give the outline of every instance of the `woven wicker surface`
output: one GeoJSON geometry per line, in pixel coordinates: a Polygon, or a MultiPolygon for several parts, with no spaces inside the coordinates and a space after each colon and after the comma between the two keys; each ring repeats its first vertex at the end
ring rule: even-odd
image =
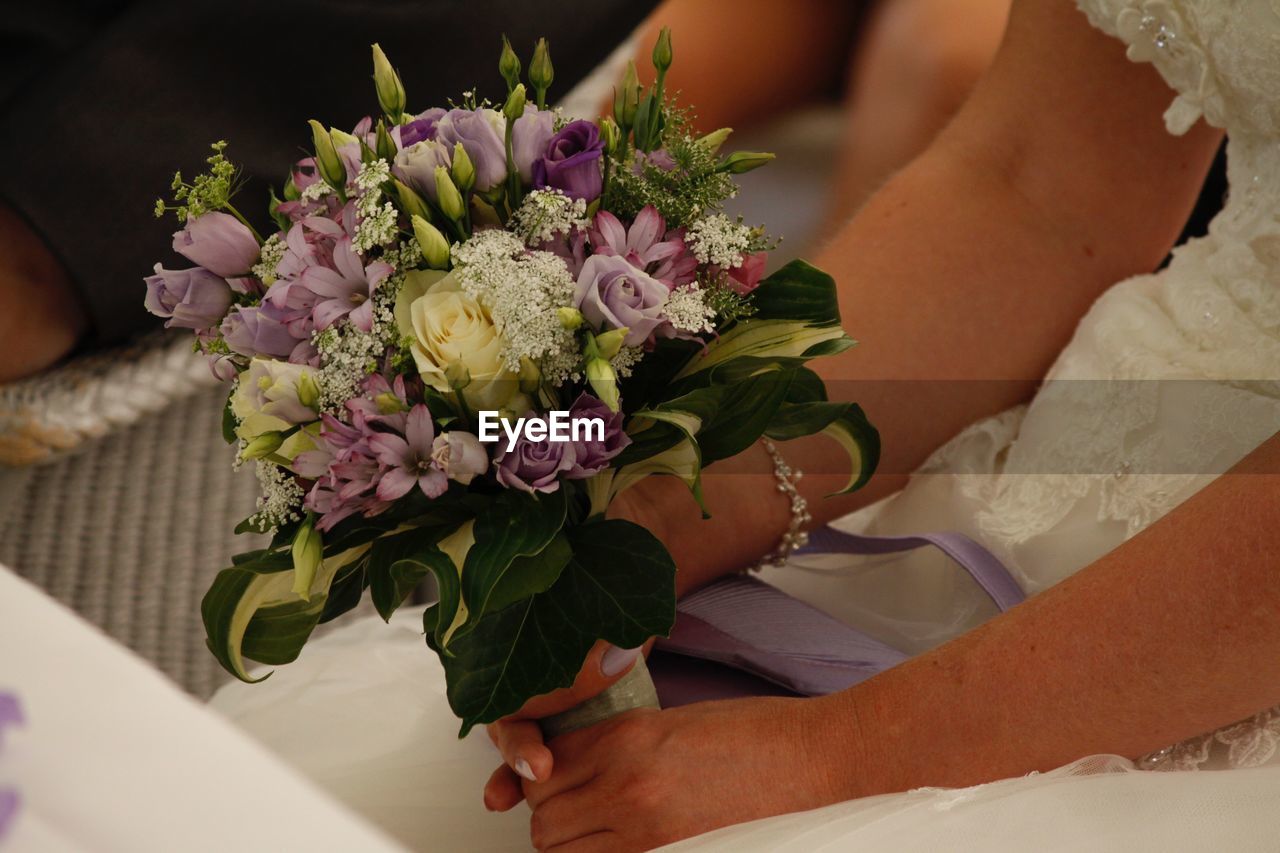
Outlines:
{"type": "Polygon", "coordinates": [[[233,526],[254,509],[258,485],[249,468],[236,473],[231,466],[233,453],[220,436],[220,412],[226,390],[215,386],[188,397],[170,400],[167,408],[86,446],[81,452],[42,466],[0,470],[0,559],[155,664],[187,690],[205,697],[226,677],[203,643],[199,601],[216,571],[228,565],[232,553],[258,546],[256,537],[233,535],[233,526]]]}

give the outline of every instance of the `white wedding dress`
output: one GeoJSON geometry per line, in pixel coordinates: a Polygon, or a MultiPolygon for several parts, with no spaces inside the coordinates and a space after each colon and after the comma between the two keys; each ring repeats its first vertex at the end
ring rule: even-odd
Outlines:
{"type": "MultiPolygon", "coordinates": [[[[848,530],[885,534],[956,529],[980,540],[1004,560],[1029,594],[1054,584],[1134,536],[1280,429],[1280,0],[1078,0],[1094,25],[1128,43],[1130,59],[1154,63],[1177,94],[1165,117],[1170,132],[1183,133],[1200,117],[1229,131],[1230,199],[1205,237],[1179,247],[1167,269],[1117,284],[1093,305],[1032,403],[975,425],[941,448],[904,491],[837,524],[848,530]]],[[[1111,756],[1088,757],[1058,771],[957,791],[927,790],[877,797],[728,828],[676,846],[696,850],[939,849],[1194,849],[1273,850],[1280,846],[1280,709],[1269,709],[1248,720],[1133,762],[1111,756]],[[1228,767],[1229,772],[1151,772],[1228,767]]],[[[408,616],[389,627],[367,620],[319,640],[263,685],[225,687],[212,703],[346,801],[416,849],[527,850],[527,812],[490,816],[480,804],[480,788],[499,759],[481,732],[460,743],[444,699],[443,675],[408,616]]],[[[983,595],[939,553],[875,558],[814,558],[765,573],[766,580],[901,648],[917,651],[941,643],[993,615],[983,595]]]]}

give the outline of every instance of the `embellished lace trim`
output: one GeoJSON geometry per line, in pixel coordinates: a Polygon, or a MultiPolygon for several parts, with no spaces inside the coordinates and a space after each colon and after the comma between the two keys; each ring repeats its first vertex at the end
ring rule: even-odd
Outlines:
{"type": "Polygon", "coordinates": [[[1212,760],[1213,765],[1233,769],[1257,767],[1270,762],[1280,748],[1280,705],[1258,713],[1246,720],[1157,751],[1141,758],[1136,764],[1140,769],[1158,771],[1188,771],[1206,769],[1212,760]]]}

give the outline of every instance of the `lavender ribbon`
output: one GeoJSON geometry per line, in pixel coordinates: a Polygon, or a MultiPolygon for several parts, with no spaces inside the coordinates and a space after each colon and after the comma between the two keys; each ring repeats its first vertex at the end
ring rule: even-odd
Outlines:
{"type": "MultiPolygon", "coordinates": [[[[738,575],[718,581],[686,597],[677,605],[677,619],[670,638],[659,639],[649,665],[664,708],[700,701],[755,695],[824,695],[846,689],[907,659],[908,655],[755,578],[738,575]]],[[[937,547],[958,563],[1003,611],[1025,600],[1024,593],[1002,563],[988,550],[962,533],[946,532],[894,537],[859,536],[826,527],[811,534],[809,544],[794,554],[835,553],[866,555],[904,552],[927,546],[937,547]]]]}
{"type": "MultiPolygon", "coordinates": [[[[0,692],[0,751],[2,751],[4,728],[9,725],[21,725],[25,722],[17,696],[9,692],[0,692]]],[[[8,789],[0,789],[0,841],[4,838],[16,815],[20,804],[20,798],[17,791],[8,789]]]]}

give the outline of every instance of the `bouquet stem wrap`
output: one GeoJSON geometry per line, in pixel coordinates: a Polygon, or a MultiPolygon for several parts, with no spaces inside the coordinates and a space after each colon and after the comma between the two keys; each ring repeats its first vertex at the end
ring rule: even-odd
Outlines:
{"type": "Polygon", "coordinates": [[[660,709],[660,705],[654,683],[642,655],[627,674],[598,695],[569,710],[541,719],[539,724],[546,740],[597,724],[627,711],[642,708],[660,709]]]}

